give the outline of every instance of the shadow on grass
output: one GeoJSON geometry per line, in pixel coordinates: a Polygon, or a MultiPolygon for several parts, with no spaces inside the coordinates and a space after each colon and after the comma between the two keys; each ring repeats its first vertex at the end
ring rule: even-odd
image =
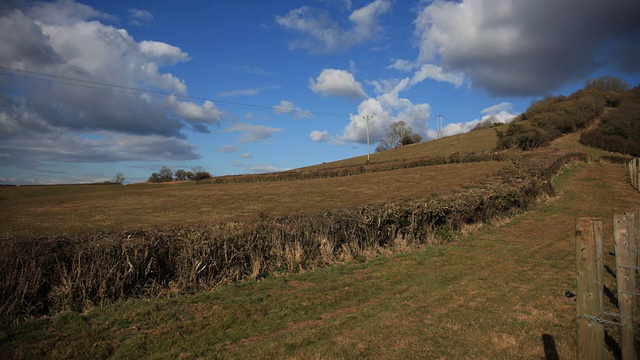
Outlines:
{"type": "Polygon", "coordinates": [[[560,360],[559,356],[555,342],[555,341],[552,335],[548,334],[543,334],[542,337],[543,346],[546,360],[560,360]]]}

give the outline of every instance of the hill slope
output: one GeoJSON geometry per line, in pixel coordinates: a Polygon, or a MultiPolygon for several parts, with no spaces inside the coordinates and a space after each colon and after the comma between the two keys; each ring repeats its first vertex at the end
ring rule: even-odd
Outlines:
{"type": "MultiPolygon", "coordinates": [[[[564,291],[575,291],[573,227],[575,218],[582,216],[610,218],[612,214],[640,208],[640,195],[627,184],[624,166],[594,163],[573,166],[556,180],[562,196],[489,231],[483,231],[444,247],[431,247],[408,253],[385,257],[359,264],[346,264],[285,277],[276,277],[220,288],[200,295],[184,295],[150,301],[131,300],[92,310],[85,314],[68,313],[5,329],[0,334],[0,353],[6,358],[38,358],[44,354],[50,358],[82,357],[101,358],[112,356],[119,358],[162,357],[173,358],[343,358],[374,357],[382,359],[423,357],[444,358],[575,358],[575,303],[564,296],[564,291]]],[[[605,254],[612,250],[610,224],[606,222],[605,254]]],[[[617,341],[616,329],[608,329],[612,344],[617,341]]],[[[607,358],[615,358],[613,351],[608,349],[607,358]]],[[[607,283],[615,281],[608,276],[607,283]]]]}

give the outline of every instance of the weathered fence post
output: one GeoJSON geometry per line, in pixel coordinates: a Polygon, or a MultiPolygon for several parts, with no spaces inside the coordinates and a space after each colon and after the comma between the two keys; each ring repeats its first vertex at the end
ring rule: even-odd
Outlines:
{"type": "Polygon", "coordinates": [[[602,255],[603,223],[602,219],[584,218],[578,218],[576,222],[575,236],[576,242],[577,286],[577,321],[578,325],[577,332],[577,359],[604,359],[604,324],[592,320],[595,318],[602,318],[604,309],[603,302],[603,259],[602,255]]]}
{"type": "Polygon", "coordinates": [[[634,344],[635,337],[633,319],[633,309],[635,301],[634,297],[636,290],[636,274],[631,255],[636,250],[631,248],[633,243],[634,234],[633,233],[635,215],[631,212],[623,215],[614,215],[613,219],[616,266],[617,295],[621,330],[621,347],[623,360],[632,359],[637,359],[634,344]]]}
{"type": "Polygon", "coordinates": [[[640,191],[640,158],[633,158],[628,164],[629,171],[630,181],[632,185],[636,190],[640,191]]]}
{"type": "Polygon", "coordinates": [[[635,186],[638,191],[640,191],[640,158],[635,158],[635,186]]]}

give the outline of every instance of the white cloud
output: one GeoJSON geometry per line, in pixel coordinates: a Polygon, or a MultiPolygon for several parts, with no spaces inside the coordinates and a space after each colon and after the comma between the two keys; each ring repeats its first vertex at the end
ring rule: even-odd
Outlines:
{"type": "Polygon", "coordinates": [[[416,134],[424,135],[426,130],[431,111],[430,105],[426,103],[415,104],[408,99],[400,97],[400,93],[410,88],[410,78],[399,80],[374,82],[379,96],[371,98],[362,101],[358,107],[358,113],[350,115],[350,122],[338,137],[340,140],[357,143],[366,143],[367,125],[366,118],[370,116],[369,125],[370,143],[376,143],[384,137],[390,125],[397,121],[403,121],[413,129],[416,134]]]}
{"type": "Polygon", "coordinates": [[[223,97],[240,96],[253,96],[263,92],[273,90],[280,89],[280,86],[270,86],[266,87],[261,87],[249,88],[237,90],[227,91],[218,93],[217,96],[223,97]]]}
{"type": "Polygon", "coordinates": [[[277,172],[289,170],[289,169],[279,167],[272,165],[253,165],[255,166],[251,166],[247,167],[247,170],[252,173],[264,173],[277,172]]]}
{"type": "Polygon", "coordinates": [[[287,29],[301,33],[301,38],[289,42],[289,48],[294,49],[302,48],[315,52],[328,52],[341,51],[374,39],[379,30],[378,17],[391,9],[391,2],[387,0],[376,0],[359,9],[354,10],[349,16],[350,28],[344,29],[334,20],[330,16],[328,12],[316,9],[309,6],[304,6],[291,10],[285,15],[276,17],[277,24],[287,29]]]}
{"type": "Polygon", "coordinates": [[[610,1],[605,7],[601,0],[564,1],[560,6],[556,0],[463,0],[453,2],[437,1],[428,3],[420,13],[415,22],[415,33],[420,41],[418,63],[437,63],[448,73],[463,73],[474,88],[481,88],[493,95],[539,95],[559,88],[568,82],[586,77],[593,72],[611,64],[621,70],[631,72],[640,72],[640,63],[631,59],[640,52],[640,26],[636,14],[640,13],[640,2],[633,0],[610,1]]]}
{"type": "Polygon", "coordinates": [[[280,104],[273,106],[273,111],[277,114],[283,114],[287,113],[292,114],[293,118],[296,120],[304,118],[312,118],[312,114],[309,110],[304,110],[294,105],[291,101],[281,100],[280,104]]]}
{"type": "Polygon", "coordinates": [[[318,93],[325,97],[336,96],[341,96],[354,99],[366,97],[367,96],[362,87],[362,83],[357,82],[352,74],[346,71],[337,69],[324,69],[316,79],[309,79],[309,87],[313,92],[318,93]]]}
{"type": "Polygon", "coordinates": [[[433,64],[423,64],[417,72],[416,72],[411,80],[411,84],[414,85],[423,81],[426,79],[430,79],[435,80],[441,82],[448,82],[452,84],[456,87],[460,87],[463,83],[465,77],[460,73],[445,73],[441,67],[433,64]]]}
{"type": "MultiPolygon", "coordinates": [[[[211,101],[198,104],[172,96],[163,99],[130,89],[145,88],[183,95],[187,94],[187,86],[183,80],[163,70],[168,67],[189,60],[189,55],[178,47],[162,42],[149,40],[138,42],[124,29],[104,24],[102,20],[115,20],[112,16],[73,1],[62,0],[52,3],[36,2],[25,4],[21,9],[4,6],[0,18],[0,65],[11,69],[16,79],[9,82],[6,77],[0,77],[0,138],[3,144],[0,152],[10,156],[0,158],[0,165],[12,163],[18,159],[24,163],[47,161],[107,162],[140,159],[193,159],[199,157],[196,147],[185,141],[184,128],[207,133],[207,126],[221,122],[224,115],[211,101]],[[22,71],[50,74],[38,76],[48,81],[32,81],[22,71]],[[85,134],[98,134],[106,140],[90,140],[85,134]]],[[[149,19],[148,14],[130,12],[130,15],[149,19]]]]}
{"type": "MultiPolygon", "coordinates": [[[[476,119],[466,122],[450,123],[443,127],[442,132],[442,136],[449,136],[467,132],[472,130],[475,126],[484,121],[490,120],[494,123],[507,123],[513,120],[518,115],[511,113],[513,110],[513,104],[508,102],[503,102],[498,104],[491,106],[481,110],[482,117],[480,119],[476,119]]],[[[427,132],[427,137],[432,138],[438,138],[437,130],[433,129],[429,129],[427,132]]]]}
{"type": "MultiPolygon", "coordinates": [[[[452,123],[448,124],[442,128],[442,135],[445,137],[468,132],[472,130],[480,121],[478,120],[473,120],[468,122],[452,123]]],[[[437,138],[438,134],[437,135],[437,130],[431,129],[427,131],[427,138],[437,138]]]]}
{"type": "Polygon", "coordinates": [[[513,109],[513,104],[508,102],[502,102],[502,103],[491,106],[481,110],[481,113],[485,115],[479,120],[484,121],[491,118],[493,123],[508,123],[512,121],[517,115],[517,114],[512,113],[513,109]]]}
{"type": "Polygon", "coordinates": [[[330,145],[335,146],[344,146],[347,144],[344,140],[331,136],[328,131],[324,130],[324,131],[315,130],[310,133],[309,138],[314,142],[328,142],[330,145]]]}
{"type": "Polygon", "coordinates": [[[395,59],[394,63],[386,67],[392,69],[393,69],[404,72],[408,72],[414,69],[416,65],[412,62],[406,60],[400,59],[395,59]]]}
{"type": "Polygon", "coordinates": [[[167,99],[174,113],[190,122],[213,124],[219,123],[226,113],[218,109],[213,102],[207,100],[201,105],[191,102],[177,100],[175,96],[169,96],[167,99]]]}
{"type": "Polygon", "coordinates": [[[247,159],[253,158],[253,155],[249,153],[242,153],[241,155],[240,153],[240,158],[247,159]]]}
{"type": "Polygon", "coordinates": [[[128,9],[129,17],[130,18],[129,23],[135,26],[141,26],[150,24],[154,20],[154,16],[148,11],[140,9],[132,8],[128,9]]]}
{"type": "Polygon", "coordinates": [[[238,137],[237,142],[239,143],[260,142],[264,142],[273,137],[274,134],[283,131],[283,129],[270,127],[263,125],[259,125],[245,124],[241,123],[230,127],[225,130],[227,132],[241,132],[242,134],[238,137]]]}
{"type": "Polygon", "coordinates": [[[315,130],[310,133],[309,138],[314,142],[321,142],[328,141],[330,138],[329,132],[325,130],[326,131],[324,131],[315,130]]]}
{"type": "Polygon", "coordinates": [[[239,146],[231,145],[225,145],[227,146],[218,147],[217,151],[224,153],[231,153],[241,151],[243,148],[239,146]]]}
{"type": "Polygon", "coordinates": [[[43,19],[52,24],[66,24],[95,19],[115,20],[115,17],[106,13],[97,10],[87,5],[77,3],[72,0],[61,0],[51,3],[40,3],[27,9],[28,16],[32,18],[43,19]]]}
{"type": "Polygon", "coordinates": [[[174,65],[180,62],[188,61],[190,58],[188,54],[184,52],[179,48],[162,42],[154,41],[141,41],[138,45],[142,54],[146,57],[153,60],[160,65],[174,65]]]}

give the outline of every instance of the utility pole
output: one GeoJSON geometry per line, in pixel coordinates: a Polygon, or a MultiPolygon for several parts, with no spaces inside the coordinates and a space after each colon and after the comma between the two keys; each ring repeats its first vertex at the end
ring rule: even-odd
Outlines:
{"type": "Polygon", "coordinates": [[[447,119],[442,115],[436,115],[436,120],[437,134],[437,138],[439,139],[443,137],[442,129],[443,125],[443,119],[447,119]]]}
{"type": "Polygon", "coordinates": [[[369,125],[369,120],[374,116],[370,115],[368,115],[363,117],[363,119],[365,119],[367,123],[367,164],[369,164],[370,160],[370,144],[369,125]]]}

